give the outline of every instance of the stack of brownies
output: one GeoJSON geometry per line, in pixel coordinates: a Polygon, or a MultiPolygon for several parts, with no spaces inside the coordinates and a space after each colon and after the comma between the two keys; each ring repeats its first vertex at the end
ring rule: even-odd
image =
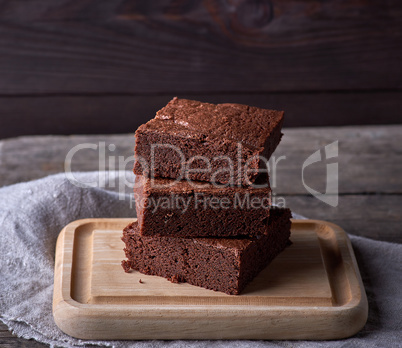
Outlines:
{"type": "Polygon", "coordinates": [[[289,244],[291,213],[289,209],[271,207],[271,192],[266,167],[267,162],[279,143],[282,135],[283,112],[236,104],[212,104],[189,100],[174,98],[147,123],[139,127],[135,134],[136,139],[134,172],[136,176],[134,192],[138,219],[123,230],[124,249],[127,259],[121,263],[125,271],[133,269],[145,274],[162,276],[174,282],[182,282],[230,294],[239,294],[253,278],[289,244]]]}

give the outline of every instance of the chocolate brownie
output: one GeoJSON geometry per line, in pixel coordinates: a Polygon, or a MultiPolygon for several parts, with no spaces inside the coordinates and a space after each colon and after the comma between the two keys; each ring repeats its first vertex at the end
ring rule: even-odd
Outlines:
{"type": "Polygon", "coordinates": [[[249,185],[254,182],[258,174],[258,170],[262,168],[266,169],[266,163],[262,158],[268,160],[280,141],[284,112],[259,108],[240,104],[213,104],[190,100],[180,99],[176,97],[163,108],[157,112],[156,117],[138,128],[135,134],[136,139],[135,152],[136,160],[133,173],[156,177],[175,178],[214,182],[235,185],[249,185]]]}
{"type": "Polygon", "coordinates": [[[122,239],[125,244],[125,254],[128,260],[121,261],[123,268],[127,273],[131,268],[145,274],[162,276],[174,282],[186,282],[190,284],[234,295],[239,294],[253,278],[289,244],[290,228],[291,224],[290,220],[291,214],[289,209],[272,209],[269,221],[269,234],[263,236],[243,238],[177,238],[153,236],[149,237],[140,235],[137,222],[132,223],[124,229],[122,239]]]}
{"type": "Polygon", "coordinates": [[[142,236],[153,236],[151,235],[178,237],[224,237],[245,235],[252,236],[267,234],[268,219],[271,202],[271,191],[267,176],[257,180],[260,187],[218,187],[206,182],[197,182],[177,181],[172,179],[150,178],[140,175],[136,175],[134,193],[138,222],[138,230],[142,236]]]}

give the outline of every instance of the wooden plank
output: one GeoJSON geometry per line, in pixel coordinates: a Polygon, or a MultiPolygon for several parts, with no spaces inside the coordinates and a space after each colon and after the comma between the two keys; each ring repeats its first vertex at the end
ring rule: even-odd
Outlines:
{"type": "Polygon", "coordinates": [[[373,239],[397,243],[402,243],[402,235],[401,231],[402,219],[401,209],[402,203],[402,195],[350,195],[340,196],[338,207],[332,207],[311,196],[285,196],[284,198],[287,205],[291,210],[304,216],[310,218],[319,219],[332,222],[342,227],[348,233],[373,239]]]}
{"type": "MultiPolygon", "coordinates": [[[[316,151],[335,141],[339,141],[339,156],[331,161],[339,163],[339,194],[379,193],[388,194],[402,193],[402,154],[400,150],[402,143],[402,126],[383,126],[378,127],[311,128],[307,129],[285,129],[283,138],[277,150],[274,154],[277,170],[274,178],[273,157],[271,161],[271,185],[277,195],[309,194],[302,181],[302,166],[305,160],[316,151]]],[[[107,160],[105,164],[107,171],[109,167],[109,156],[115,156],[112,161],[118,169],[118,155],[128,159],[133,155],[134,135],[121,135],[73,136],[23,137],[0,142],[0,183],[4,185],[41,177],[53,173],[63,172],[66,155],[73,147],[79,144],[90,143],[98,146],[98,150],[84,149],[77,152],[72,159],[72,170],[86,171],[99,169],[99,147],[101,142],[105,142],[107,160]],[[114,144],[117,148],[113,151],[107,150],[110,144],[114,144]]],[[[318,191],[325,192],[326,170],[326,160],[305,169],[305,184],[318,191]]],[[[130,171],[133,162],[127,161],[125,169],[130,171]]]]}
{"type": "Polygon", "coordinates": [[[326,172],[328,163],[338,163],[339,183],[339,193],[344,194],[390,193],[388,194],[402,193],[402,154],[400,150],[402,143],[402,126],[390,126],[386,127],[349,127],[329,128],[285,129],[283,138],[274,155],[277,162],[276,183],[271,176],[274,191],[280,194],[302,194],[308,192],[302,181],[302,172],[303,164],[316,150],[321,150],[323,160],[306,168],[304,172],[305,184],[320,192],[326,192],[326,172]],[[338,140],[338,156],[325,161],[323,148],[327,145],[338,140]],[[286,156],[284,160],[278,161],[280,156],[286,156]]]}
{"type": "Polygon", "coordinates": [[[0,344],[2,348],[23,348],[27,347],[34,348],[43,348],[48,347],[50,346],[33,340],[26,340],[21,338],[13,337],[9,339],[0,339],[0,344]]]}
{"type": "MultiPolygon", "coordinates": [[[[11,121],[3,122],[0,128],[0,138],[24,135],[59,134],[88,134],[121,133],[133,132],[139,125],[154,117],[156,111],[166,104],[175,95],[145,96],[130,95],[67,96],[21,97],[0,97],[0,116],[11,121]]],[[[285,126],[289,127],[328,126],[338,126],[356,124],[385,124],[402,122],[399,110],[402,110],[402,92],[364,92],[356,93],[292,93],[224,94],[185,94],[179,96],[213,103],[234,102],[274,109],[285,110],[285,126]]]]}
{"type": "Polygon", "coordinates": [[[1,322],[0,323],[0,346],[3,348],[18,348],[23,347],[42,348],[47,347],[49,346],[44,344],[33,340],[28,340],[21,338],[19,338],[12,334],[8,329],[6,325],[1,322]]]}
{"type": "Polygon", "coordinates": [[[396,0],[379,1],[348,0],[318,1],[288,0],[223,2],[214,0],[185,2],[173,1],[132,2],[127,0],[111,1],[88,1],[80,2],[60,0],[55,1],[39,0],[34,2],[7,0],[2,2],[0,17],[1,58],[0,94],[87,93],[166,93],[235,91],[239,92],[372,89],[390,89],[401,88],[400,64],[402,51],[402,29],[400,22],[402,3],[396,0]]]}
{"type": "Polygon", "coordinates": [[[0,340],[4,340],[4,341],[9,338],[14,337],[15,337],[8,329],[6,325],[1,322],[0,323],[0,340]]]}
{"type": "MultiPolygon", "coordinates": [[[[43,177],[50,174],[64,172],[65,168],[65,159],[68,152],[76,145],[89,143],[98,145],[104,141],[107,148],[110,144],[116,145],[116,150],[107,154],[110,155],[122,156],[126,159],[133,155],[134,149],[134,140],[133,135],[120,135],[116,136],[104,135],[99,135],[95,136],[42,136],[16,138],[5,140],[0,142],[0,180],[1,186],[43,177]]],[[[87,149],[83,149],[75,154],[73,158],[71,167],[73,171],[91,171],[99,169],[99,151],[87,149]]],[[[131,170],[133,162],[127,164],[127,170],[131,170]]],[[[109,162],[107,159],[106,168],[109,168],[109,162]]]]}
{"type": "Polygon", "coordinates": [[[81,339],[282,339],[329,339],[349,337],[361,329],[367,319],[367,301],[351,245],[344,231],[336,225],[310,220],[293,220],[292,225],[292,245],[287,248],[251,282],[241,295],[233,296],[187,284],[174,284],[161,277],[149,276],[135,272],[125,273],[119,264],[124,256],[122,251],[121,230],[131,219],[86,219],[73,222],[64,228],[57,241],[53,309],[55,322],[64,332],[81,339]]]}

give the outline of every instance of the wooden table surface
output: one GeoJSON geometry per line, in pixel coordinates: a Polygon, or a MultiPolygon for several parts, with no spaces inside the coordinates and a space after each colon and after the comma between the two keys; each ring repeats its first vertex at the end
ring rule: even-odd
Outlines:
{"type": "MultiPolygon", "coordinates": [[[[283,139],[274,155],[278,161],[280,156],[287,156],[278,162],[275,187],[276,199],[283,199],[292,210],[311,218],[331,221],[341,226],[346,232],[379,240],[402,243],[402,126],[361,126],[357,127],[301,128],[285,129],[283,139]],[[339,157],[331,159],[328,163],[339,162],[339,203],[337,207],[332,207],[311,196],[303,185],[301,177],[302,163],[315,151],[334,141],[339,141],[339,157]]],[[[8,185],[20,182],[43,177],[50,174],[63,172],[65,156],[74,145],[85,143],[116,145],[116,149],[108,155],[131,157],[133,150],[133,134],[124,135],[58,136],[34,136],[9,139],[0,141],[0,186],[8,185]]],[[[72,169],[78,171],[97,170],[99,156],[96,150],[80,150],[73,158],[72,169]]],[[[325,192],[326,161],[314,164],[305,173],[305,183],[318,191],[325,192]]],[[[36,342],[16,338],[7,329],[5,325],[0,324],[0,345],[8,347],[30,346],[35,347],[44,346],[36,342]]],[[[130,169],[130,162],[126,169],[130,169]]]]}

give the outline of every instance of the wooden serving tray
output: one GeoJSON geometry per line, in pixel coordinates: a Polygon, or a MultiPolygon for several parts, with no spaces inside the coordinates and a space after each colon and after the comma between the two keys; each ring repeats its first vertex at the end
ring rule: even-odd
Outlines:
{"type": "Polygon", "coordinates": [[[122,229],[134,219],[87,219],[72,222],[62,230],[58,239],[56,253],[53,307],[54,320],[61,330],[72,336],[83,339],[261,339],[335,339],[351,336],[361,329],[366,322],[368,309],[367,300],[351,244],[346,234],[340,227],[328,222],[313,220],[293,220],[291,239],[293,243],[250,283],[241,295],[235,296],[209,290],[187,284],[174,284],[161,277],[144,275],[137,272],[125,273],[120,264],[125,257],[123,251],[124,245],[121,239],[122,229]]]}

